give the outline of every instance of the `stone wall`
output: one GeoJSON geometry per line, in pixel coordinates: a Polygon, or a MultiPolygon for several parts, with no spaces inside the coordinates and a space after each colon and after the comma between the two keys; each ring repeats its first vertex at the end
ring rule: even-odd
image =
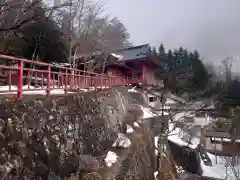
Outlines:
{"type": "Polygon", "coordinates": [[[67,97],[63,96],[54,96],[48,99],[42,96],[24,96],[24,99],[20,101],[15,100],[10,97],[1,97],[0,102],[0,142],[1,146],[0,151],[0,179],[11,180],[33,179],[36,180],[76,180],[80,179],[87,180],[154,180],[154,173],[157,169],[156,165],[157,161],[155,154],[154,137],[162,127],[162,123],[158,124],[158,117],[144,121],[139,121],[142,117],[143,113],[139,105],[145,105],[145,100],[141,96],[129,94],[125,87],[118,87],[118,88],[96,92],[92,92],[68,95],[67,97]],[[112,147],[120,132],[131,140],[131,146],[127,148],[112,147]],[[107,167],[104,160],[109,151],[116,153],[118,157],[117,162],[110,167],[107,167]],[[135,130],[131,133],[127,133],[126,128],[127,124],[135,130]],[[135,125],[138,120],[138,127],[135,125]]]}

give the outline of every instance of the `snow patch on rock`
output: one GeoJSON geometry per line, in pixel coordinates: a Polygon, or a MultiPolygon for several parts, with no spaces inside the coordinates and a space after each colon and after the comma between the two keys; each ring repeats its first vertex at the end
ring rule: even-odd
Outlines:
{"type": "Polygon", "coordinates": [[[108,151],[108,152],[105,159],[104,159],[107,166],[110,167],[112,166],[112,164],[116,163],[118,158],[118,156],[116,155],[117,154],[111,151],[108,151]]]}
{"type": "Polygon", "coordinates": [[[134,130],[133,129],[130,125],[127,124],[126,127],[127,131],[126,129],[126,133],[133,133],[134,130]]]}
{"type": "Polygon", "coordinates": [[[112,146],[113,147],[119,147],[126,148],[130,147],[131,143],[130,139],[124,134],[122,133],[118,133],[118,137],[112,146]]]}
{"type": "Polygon", "coordinates": [[[133,123],[134,127],[140,127],[140,124],[137,122],[135,122],[133,123]]]}

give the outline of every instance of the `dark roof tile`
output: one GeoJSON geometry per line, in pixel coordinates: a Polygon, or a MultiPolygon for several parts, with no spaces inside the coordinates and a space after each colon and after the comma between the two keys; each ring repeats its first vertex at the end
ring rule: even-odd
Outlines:
{"type": "Polygon", "coordinates": [[[143,45],[142,45],[128,48],[115,51],[111,53],[114,57],[115,56],[119,58],[119,61],[125,61],[129,60],[142,59],[148,57],[149,49],[149,45],[147,44],[143,45]]]}

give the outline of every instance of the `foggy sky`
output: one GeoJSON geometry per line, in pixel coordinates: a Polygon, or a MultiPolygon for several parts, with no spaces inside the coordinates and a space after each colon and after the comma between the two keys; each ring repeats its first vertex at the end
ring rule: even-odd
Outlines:
{"type": "Polygon", "coordinates": [[[220,64],[219,62],[228,56],[234,56],[235,60],[234,67],[234,71],[240,71],[240,61],[238,57],[240,57],[240,0],[108,0],[107,6],[107,12],[119,18],[125,25],[130,33],[132,42],[136,45],[147,43],[157,46],[162,42],[168,48],[177,48],[181,45],[191,50],[196,49],[199,51],[206,61],[213,62],[215,66],[220,64]]]}

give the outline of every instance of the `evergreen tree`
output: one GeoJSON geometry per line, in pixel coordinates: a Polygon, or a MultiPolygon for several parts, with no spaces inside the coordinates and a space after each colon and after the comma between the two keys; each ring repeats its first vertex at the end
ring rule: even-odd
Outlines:
{"type": "Polygon", "coordinates": [[[177,93],[190,92],[194,92],[199,90],[203,90],[205,89],[209,79],[209,76],[205,68],[203,63],[200,59],[200,55],[197,51],[191,52],[189,53],[186,48],[185,50],[183,47],[178,48],[180,49],[175,49],[173,53],[170,50],[167,54],[167,70],[165,73],[167,77],[166,83],[169,88],[173,91],[177,93]]]}
{"type": "Polygon", "coordinates": [[[178,51],[178,66],[180,66],[180,67],[184,65],[185,62],[183,61],[185,60],[184,57],[184,50],[181,46],[178,51]]]}
{"type": "Polygon", "coordinates": [[[183,57],[184,61],[189,62],[189,54],[187,50],[188,49],[184,49],[183,52],[183,57]]]}
{"type": "Polygon", "coordinates": [[[184,50],[183,47],[180,46],[179,50],[178,51],[179,56],[182,57],[183,55],[184,50]]]}
{"type": "Polygon", "coordinates": [[[167,54],[166,57],[166,61],[167,61],[166,65],[167,69],[168,72],[172,72],[174,70],[175,62],[174,62],[172,50],[170,49],[167,54]]]}
{"type": "Polygon", "coordinates": [[[155,47],[153,47],[151,51],[152,55],[152,56],[157,57],[157,52],[155,47]]]}
{"type": "Polygon", "coordinates": [[[195,52],[191,55],[191,61],[193,74],[192,81],[193,90],[203,90],[205,89],[207,84],[210,77],[207,71],[204,66],[203,62],[200,60],[200,56],[198,52],[197,51],[193,51],[195,52]]]}
{"type": "Polygon", "coordinates": [[[193,54],[193,57],[198,60],[199,60],[200,56],[198,52],[198,51],[195,50],[193,54]]]}
{"type": "Polygon", "coordinates": [[[164,45],[161,43],[158,49],[158,53],[156,53],[157,55],[157,60],[161,62],[164,66],[164,68],[160,68],[156,70],[155,77],[160,80],[164,80],[164,76],[167,66],[167,61],[166,63],[167,57],[165,51],[164,45]]]}
{"type": "Polygon", "coordinates": [[[171,49],[170,48],[166,55],[166,60],[164,71],[164,85],[167,86],[165,87],[171,89],[172,88],[171,85],[172,80],[171,77],[172,79],[172,74],[174,71],[174,65],[175,67],[174,63],[173,54],[171,49]]]}
{"type": "Polygon", "coordinates": [[[37,59],[41,61],[48,62],[65,62],[67,61],[68,53],[67,41],[63,39],[62,33],[61,32],[58,26],[53,21],[44,19],[45,20],[40,20],[33,23],[23,28],[22,32],[23,34],[22,39],[26,42],[22,49],[24,53],[23,56],[28,59],[37,59]]]}
{"type": "MultiPolygon", "coordinates": [[[[160,80],[164,79],[163,78],[164,70],[163,68],[158,68],[155,73],[155,77],[160,80]]],[[[154,60],[156,60],[164,63],[164,62],[160,60],[159,54],[157,52],[155,47],[153,47],[152,50],[151,54],[152,54],[154,60]]]]}
{"type": "Polygon", "coordinates": [[[186,49],[183,50],[183,55],[184,65],[187,71],[191,71],[191,62],[189,56],[188,50],[186,49]]]}
{"type": "Polygon", "coordinates": [[[161,43],[159,47],[159,57],[164,59],[166,54],[165,52],[165,48],[163,44],[161,43]]]}
{"type": "MultiPolygon", "coordinates": [[[[164,45],[161,43],[159,47],[159,51],[158,56],[159,61],[163,62],[165,66],[164,71],[164,72],[157,70],[156,75],[156,77],[160,79],[160,78],[164,80],[164,85],[170,90],[176,93],[180,94],[186,92],[190,93],[193,92],[200,90],[204,90],[205,89],[208,82],[210,76],[209,76],[207,71],[204,66],[203,62],[200,59],[200,54],[196,51],[192,52],[188,52],[188,50],[183,48],[184,47],[179,47],[178,49],[174,49],[174,51],[170,50],[168,50],[167,54],[165,51],[164,45]]],[[[155,51],[155,49],[152,50],[155,51]]]]}
{"type": "Polygon", "coordinates": [[[167,59],[172,59],[173,57],[173,53],[171,49],[169,49],[167,53],[167,59]]]}

